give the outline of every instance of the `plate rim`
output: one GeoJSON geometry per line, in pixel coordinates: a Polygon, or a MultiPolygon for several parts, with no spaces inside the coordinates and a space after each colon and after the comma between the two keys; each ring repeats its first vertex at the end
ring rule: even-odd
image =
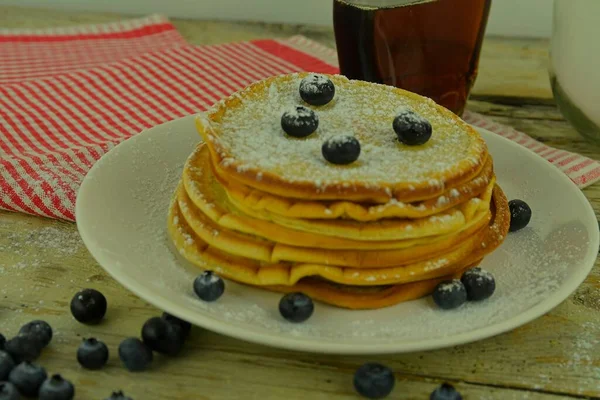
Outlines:
{"type": "MultiPolygon", "coordinates": [[[[268,334],[240,329],[240,327],[201,311],[193,312],[172,302],[168,297],[153,293],[138,281],[130,277],[114,273],[110,267],[106,267],[99,259],[100,255],[93,251],[94,246],[90,245],[92,240],[84,224],[77,223],[77,228],[85,246],[99,266],[127,290],[160,309],[210,331],[244,341],[265,346],[301,352],[354,355],[381,354],[397,354],[421,351],[428,351],[476,342],[502,334],[527,324],[550,312],[565,301],[587,278],[596,261],[588,256],[580,263],[584,266],[579,273],[569,277],[566,289],[563,281],[558,292],[565,295],[549,296],[544,300],[523,312],[508,319],[484,327],[450,336],[424,340],[414,340],[361,345],[304,339],[296,336],[282,337],[280,333],[268,334]]],[[[193,114],[145,129],[120,143],[101,157],[88,172],[81,184],[77,195],[75,209],[76,221],[83,221],[81,199],[86,195],[81,196],[93,182],[93,175],[112,157],[125,147],[132,146],[145,135],[163,131],[169,132],[168,125],[183,122],[188,119],[193,123],[193,114]]],[[[486,136],[493,137],[519,152],[524,151],[551,168],[556,175],[576,192],[576,196],[585,204],[586,212],[592,217],[596,217],[593,208],[585,195],[564,173],[551,163],[531,150],[486,129],[473,126],[486,140],[486,136]]],[[[600,232],[592,229],[589,247],[600,247],[600,232]]]]}

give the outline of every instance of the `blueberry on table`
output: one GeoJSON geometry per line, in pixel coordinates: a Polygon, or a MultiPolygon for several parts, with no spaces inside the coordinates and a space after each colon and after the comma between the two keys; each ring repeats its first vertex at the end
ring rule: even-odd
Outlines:
{"type": "Polygon", "coordinates": [[[299,92],[302,99],[307,103],[311,105],[318,106],[324,105],[330,102],[335,97],[335,86],[331,80],[327,76],[315,74],[311,74],[302,79],[299,86],[299,92]]]}
{"type": "Polygon", "coordinates": [[[20,363],[24,361],[34,361],[40,356],[42,349],[42,345],[35,336],[24,335],[17,335],[17,336],[9,340],[5,343],[5,351],[10,354],[16,363],[20,363]]]}
{"type": "Polygon", "coordinates": [[[205,301],[210,302],[215,301],[221,297],[224,292],[225,288],[224,281],[220,277],[216,275],[211,271],[205,271],[195,279],[193,285],[194,291],[199,298],[205,301]]]}
{"type": "Polygon", "coordinates": [[[430,396],[430,400],[463,400],[461,395],[451,384],[444,383],[433,391],[430,396]]]}
{"type": "Polygon", "coordinates": [[[77,351],[77,360],[81,366],[87,369],[93,370],[102,368],[107,363],[109,356],[109,351],[107,346],[102,342],[94,338],[87,338],[82,341],[77,351]]]}
{"type": "Polygon", "coordinates": [[[48,346],[52,339],[53,335],[53,331],[50,325],[46,321],[40,320],[35,320],[26,324],[19,329],[19,334],[24,335],[28,335],[33,337],[44,347],[48,346]]]}
{"type": "Polygon", "coordinates": [[[7,352],[1,351],[0,352],[0,381],[3,381],[7,379],[10,373],[15,366],[16,365],[13,359],[7,352]]]}
{"type": "Polygon", "coordinates": [[[509,201],[509,206],[511,217],[510,221],[510,225],[509,232],[515,232],[524,228],[528,225],[531,219],[532,213],[531,209],[527,203],[518,199],[513,200],[509,201]]]}
{"type": "Polygon", "coordinates": [[[297,323],[306,321],[314,313],[314,303],[310,297],[302,293],[296,292],[298,293],[290,293],[283,296],[279,303],[279,310],[281,315],[288,321],[297,323]]]}
{"type": "Polygon", "coordinates": [[[315,132],[319,124],[319,119],[316,113],[312,110],[303,106],[297,106],[284,112],[281,118],[281,127],[288,135],[299,138],[303,138],[308,136],[315,132]]]}
{"type": "Polygon", "coordinates": [[[107,309],[107,301],[103,294],[94,289],[85,289],[75,294],[71,301],[70,306],[71,312],[75,319],[80,322],[86,324],[98,324],[103,318],[107,309]]]}
{"type": "Polygon", "coordinates": [[[127,338],[120,343],[118,351],[120,358],[123,364],[129,371],[136,372],[146,370],[150,365],[153,359],[153,354],[151,349],[139,339],[135,338],[127,338]]]}
{"type": "Polygon", "coordinates": [[[337,135],[325,141],[322,146],[322,155],[330,163],[338,165],[346,165],[354,162],[359,158],[361,151],[361,146],[359,140],[352,136],[346,135],[337,135]]]}
{"type": "Polygon", "coordinates": [[[356,372],[354,376],[354,386],[357,392],[362,396],[371,399],[382,399],[388,396],[393,390],[395,383],[395,377],[391,369],[383,365],[376,363],[367,363],[360,367],[356,372]]]}
{"type": "Polygon", "coordinates": [[[162,315],[162,319],[170,323],[177,325],[181,328],[181,332],[184,340],[188,337],[192,327],[191,323],[190,323],[170,314],[166,312],[165,311],[162,315]]]}
{"type": "Polygon", "coordinates": [[[465,287],[461,281],[457,279],[440,282],[435,288],[432,296],[435,303],[442,309],[451,309],[458,308],[466,302],[467,298],[467,293],[465,287]]]}
{"type": "Polygon", "coordinates": [[[20,400],[20,395],[17,388],[12,383],[8,382],[0,382],[0,400],[20,400]]]}
{"type": "Polygon", "coordinates": [[[393,128],[397,135],[400,142],[410,146],[413,146],[425,144],[431,137],[432,133],[432,126],[428,121],[411,110],[407,109],[402,109],[393,120],[393,128]]]}
{"type": "Polygon", "coordinates": [[[39,389],[42,384],[47,378],[47,374],[44,368],[36,364],[28,362],[22,362],[12,370],[9,376],[9,381],[16,386],[21,395],[28,397],[37,397],[39,389]]]}
{"type": "Polygon", "coordinates": [[[133,400],[132,398],[127,396],[121,391],[116,391],[112,393],[110,397],[109,397],[104,400],[133,400]]]}
{"type": "Polygon", "coordinates": [[[41,386],[39,392],[39,400],[73,400],[75,393],[75,389],[72,383],[64,378],[59,374],[55,374],[49,378],[44,381],[41,386]]]}
{"type": "Polygon", "coordinates": [[[184,336],[180,326],[169,322],[159,317],[155,317],[148,320],[143,326],[141,335],[144,343],[152,350],[162,354],[173,356],[180,352],[184,343],[184,336]]]}
{"type": "Polygon", "coordinates": [[[496,286],[495,279],[491,273],[478,267],[467,270],[463,273],[461,280],[467,292],[467,300],[472,301],[480,301],[489,298],[494,293],[496,286]]]}

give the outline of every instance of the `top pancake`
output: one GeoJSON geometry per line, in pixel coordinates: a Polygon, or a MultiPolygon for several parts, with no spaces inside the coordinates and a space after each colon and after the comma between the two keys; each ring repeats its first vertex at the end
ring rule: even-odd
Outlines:
{"type": "Polygon", "coordinates": [[[487,159],[487,148],[479,134],[457,116],[427,98],[393,87],[348,79],[339,75],[329,76],[336,88],[335,98],[325,106],[311,106],[301,100],[298,89],[301,79],[309,74],[301,73],[273,77],[255,83],[216,104],[212,109],[196,118],[197,128],[210,149],[213,165],[220,175],[265,192],[287,197],[305,199],[363,201],[386,204],[393,198],[403,202],[426,200],[471,180],[480,173],[487,159]],[[406,107],[430,121],[433,129],[432,137],[425,145],[407,146],[399,142],[392,126],[393,118],[406,107]],[[322,143],[328,138],[343,134],[354,135],[361,143],[361,155],[357,161],[347,166],[341,166],[328,163],[321,154],[322,143]],[[319,127],[312,135],[302,139],[292,138],[283,132],[280,120],[284,111],[298,105],[312,108],[319,116],[319,127]]]}

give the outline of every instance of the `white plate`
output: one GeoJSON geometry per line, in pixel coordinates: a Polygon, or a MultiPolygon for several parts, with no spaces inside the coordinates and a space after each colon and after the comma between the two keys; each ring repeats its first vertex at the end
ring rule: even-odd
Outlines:
{"type": "Polygon", "coordinates": [[[169,200],[179,178],[184,162],[199,140],[192,117],[186,117],[150,129],[126,141],[112,150],[93,166],[80,188],[76,208],[78,228],[85,244],[100,265],[129,290],[159,308],[205,328],[248,341],[295,350],[347,354],[403,352],[440,348],[479,340],[513,329],[546,313],[566,299],[586,277],[593,265],[598,252],[599,234],[595,214],[580,190],[560,172],[540,157],[518,145],[487,131],[481,131],[494,158],[498,181],[509,198],[521,198],[529,203],[534,212],[529,228],[511,234],[500,248],[484,260],[482,266],[495,274],[498,289],[493,297],[481,304],[468,304],[457,310],[442,311],[433,306],[430,299],[422,299],[375,311],[350,311],[319,304],[310,320],[301,324],[288,323],[277,313],[280,295],[228,282],[226,292],[217,303],[202,303],[193,294],[192,283],[199,270],[183,261],[172,249],[166,231],[166,216],[169,200]]]}

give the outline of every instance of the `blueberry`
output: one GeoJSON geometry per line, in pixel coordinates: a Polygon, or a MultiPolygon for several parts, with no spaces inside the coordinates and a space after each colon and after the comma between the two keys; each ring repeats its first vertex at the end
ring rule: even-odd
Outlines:
{"type": "Polygon", "coordinates": [[[279,310],[282,316],[287,320],[291,322],[303,322],[310,318],[314,311],[314,304],[311,298],[302,293],[289,293],[282,297],[279,303],[279,310]]]}
{"type": "Polygon", "coordinates": [[[521,200],[516,199],[509,202],[509,207],[511,215],[510,226],[509,231],[514,232],[522,229],[526,227],[529,223],[531,219],[532,213],[531,209],[528,204],[521,200]]]}
{"type": "Polygon", "coordinates": [[[75,319],[80,322],[86,324],[98,324],[103,318],[107,309],[107,301],[103,294],[94,289],[85,289],[75,294],[75,295],[71,301],[70,306],[71,312],[75,319]]]}
{"type": "Polygon", "coordinates": [[[224,281],[218,276],[212,273],[212,271],[205,271],[195,279],[193,285],[194,291],[199,298],[205,301],[210,302],[214,301],[220,298],[224,292],[225,288],[224,281]]]}
{"type": "Polygon", "coordinates": [[[33,337],[44,347],[48,346],[52,339],[53,335],[53,331],[51,327],[47,322],[40,320],[35,320],[26,324],[19,329],[19,334],[24,335],[28,335],[33,337]]]}
{"type": "Polygon", "coordinates": [[[457,279],[440,282],[435,288],[433,294],[433,300],[441,309],[453,309],[458,307],[465,303],[467,299],[467,293],[465,287],[461,281],[457,279]]]}
{"type": "Polygon", "coordinates": [[[354,386],[357,392],[362,396],[371,399],[381,399],[387,397],[393,390],[395,383],[395,377],[391,369],[383,365],[376,363],[367,363],[360,367],[356,372],[354,376],[354,386]]]}
{"type": "Polygon", "coordinates": [[[22,362],[12,370],[9,376],[9,381],[16,386],[18,390],[23,396],[30,397],[36,397],[40,387],[47,377],[47,374],[44,368],[35,364],[28,362],[22,362]]]}
{"type": "Polygon", "coordinates": [[[299,138],[304,138],[315,132],[319,124],[319,119],[316,113],[312,110],[303,106],[297,106],[284,112],[281,118],[281,127],[288,135],[299,138]]]}
{"type": "Polygon", "coordinates": [[[467,300],[472,301],[479,301],[487,299],[494,293],[496,285],[493,275],[489,272],[478,267],[467,270],[463,273],[461,280],[467,292],[467,300]]]}
{"type": "Polygon", "coordinates": [[[340,135],[331,138],[324,142],[322,146],[322,155],[327,161],[333,164],[344,165],[352,163],[358,159],[361,152],[361,146],[359,140],[352,136],[344,135],[340,135]]]}
{"type": "Polygon", "coordinates": [[[159,317],[155,317],[148,320],[143,326],[141,335],[144,343],[152,350],[162,354],[170,355],[172,356],[178,354],[182,348],[184,343],[184,336],[180,326],[169,322],[159,317]]]}
{"type": "Polygon", "coordinates": [[[3,351],[0,351],[0,381],[3,381],[7,379],[10,373],[15,366],[15,363],[12,357],[7,353],[3,351]]]}
{"type": "Polygon", "coordinates": [[[150,365],[153,359],[152,350],[140,340],[136,338],[127,338],[120,343],[118,351],[120,358],[123,364],[128,370],[136,372],[146,370],[150,365]]]}
{"type": "Polygon", "coordinates": [[[393,121],[393,128],[397,135],[400,142],[410,146],[421,145],[427,142],[431,138],[432,132],[432,126],[428,121],[411,110],[405,109],[400,111],[393,121]]]}
{"type": "Polygon", "coordinates": [[[32,336],[26,335],[19,335],[5,342],[5,351],[8,352],[16,363],[20,363],[24,361],[34,361],[41,355],[42,346],[38,339],[32,336]]]}
{"type": "Polygon", "coordinates": [[[430,400],[462,400],[462,397],[458,391],[450,384],[444,383],[433,391],[430,396],[430,400]]]}
{"type": "Polygon", "coordinates": [[[0,382],[0,400],[19,400],[20,396],[18,390],[15,385],[9,382],[0,382]]]}
{"type": "Polygon", "coordinates": [[[109,356],[109,352],[108,347],[104,343],[93,338],[87,338],[82,341],[77,351],[77,360],[81,366],[87,369],[93,370],[102,368],[107,363],[109,356]]]}
{"type": "Polygon", "coordinates": [[[6,339],[4,335],[0,334],[0,350],[4,350],[6,341],[6,339]]]}
{"type": "Polygon", "coordinates": [[[299,92],[302,99],[307,103],[316,106],[324,105],[330,102],[335,96],[335,86],[329,78],[323,75],[311,74],[303,78],[299,86],[299,92]]]}
{"type": "Polygon", "coordinates": [[[70,381],[66,380],[59,374],[56,374],[49,378],[45,380],[41,386],[39,392],[39,400],[70,400],[74,398],[75,393],[75,389],[73,385],[70,381]]]}
{"type": "Polygon", "coordinates": [[[104,400],[133,400],[133,399],[127,396],[121,391],[116,391],[112,393],[110,397],[109,397],[104,400]]]}
{"type": "Polygon", "coordinates": [[[164,312],[162,315],[162,319],[170,323],[177,325],[181,328],[181,331],[183,339],[185,339],[188,337],[192,327],[191,323],[190,323],[168,313],[164,312]]]}

